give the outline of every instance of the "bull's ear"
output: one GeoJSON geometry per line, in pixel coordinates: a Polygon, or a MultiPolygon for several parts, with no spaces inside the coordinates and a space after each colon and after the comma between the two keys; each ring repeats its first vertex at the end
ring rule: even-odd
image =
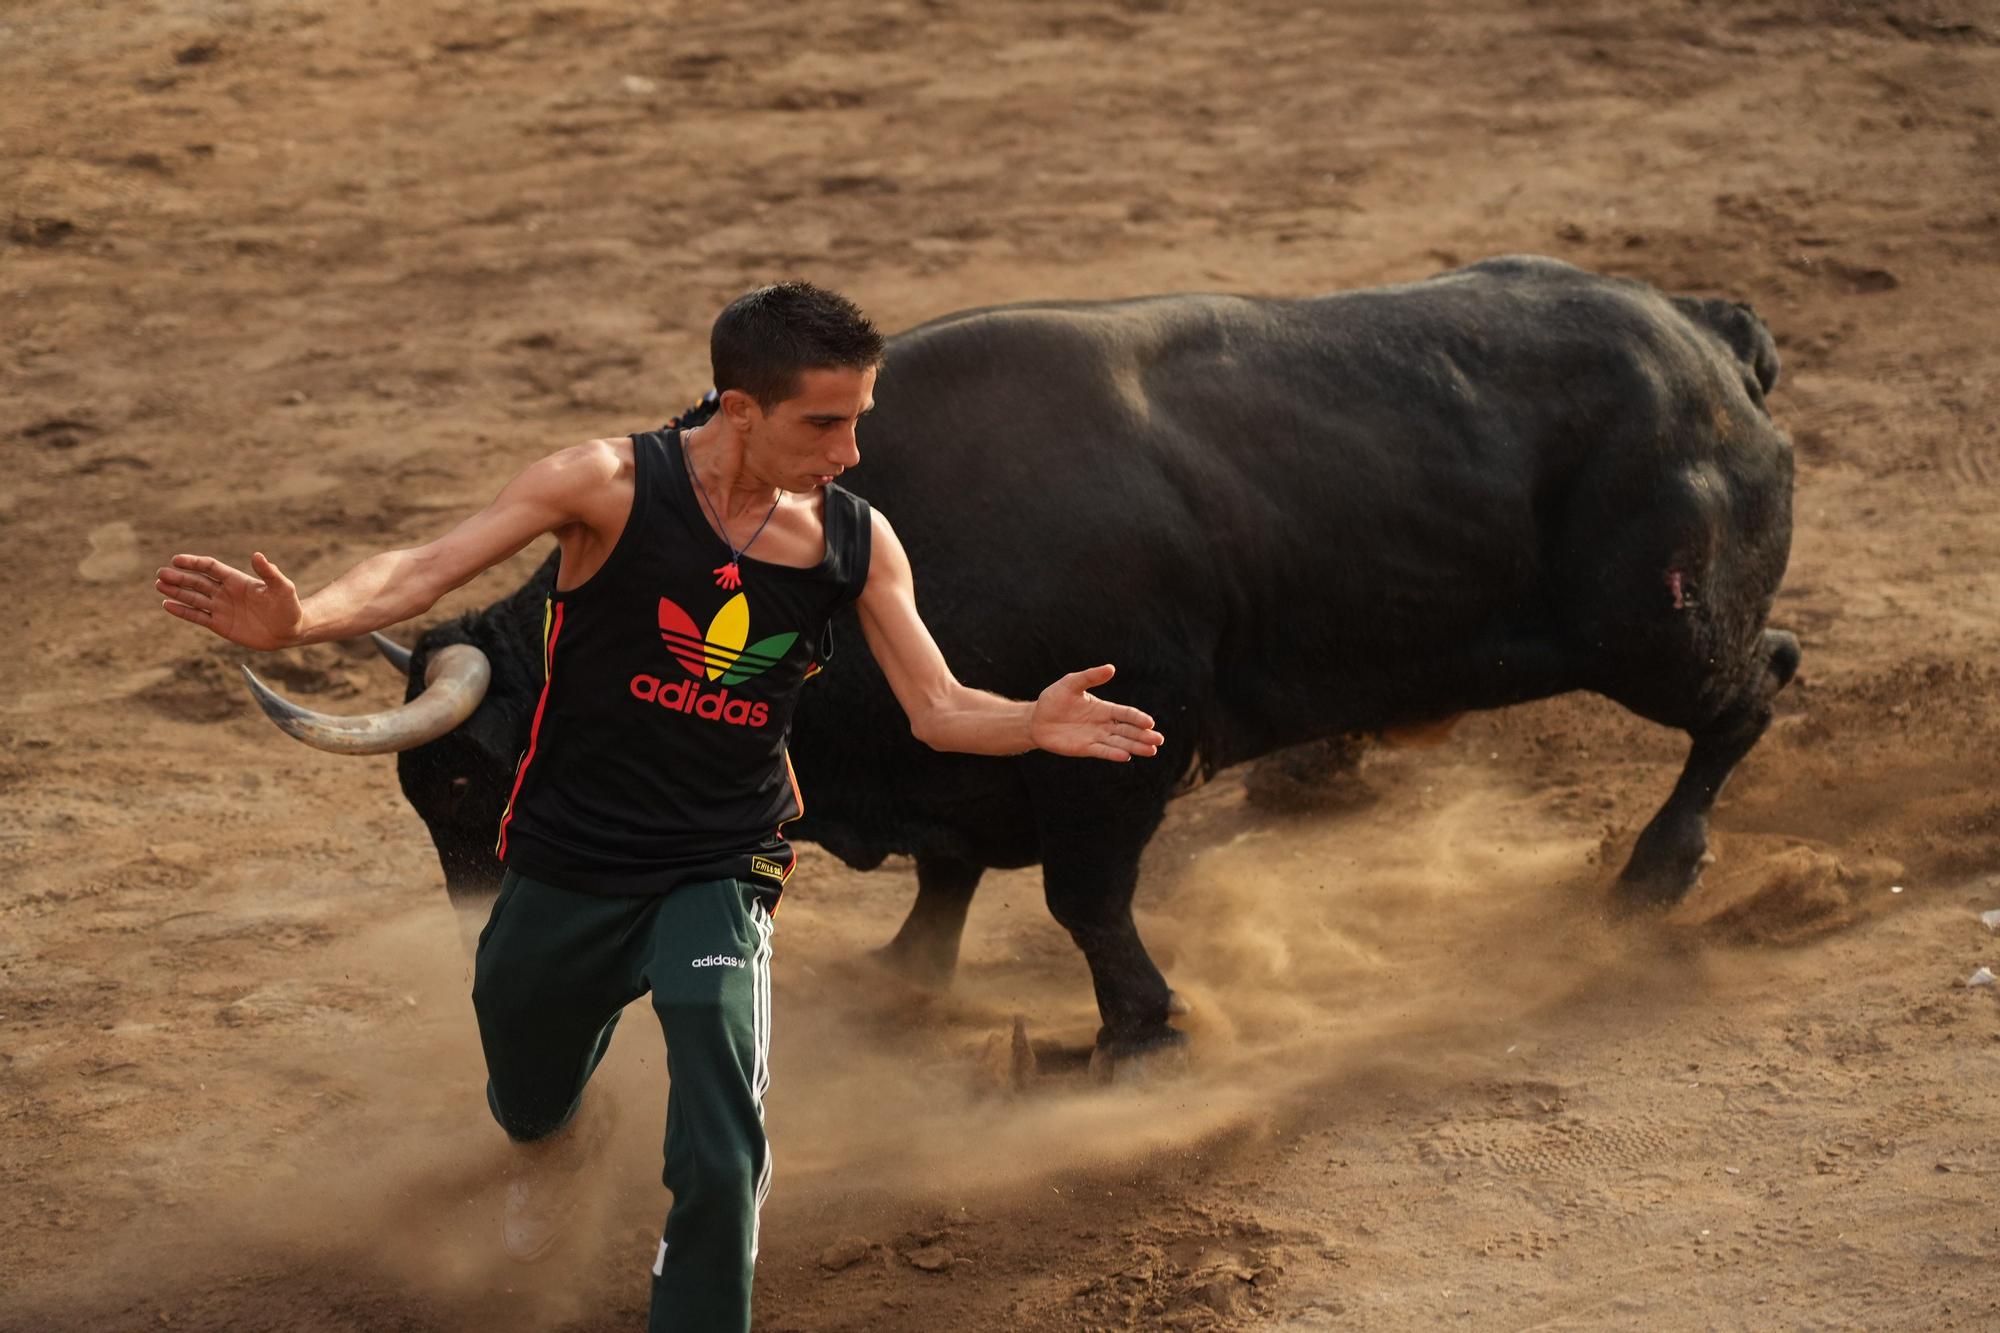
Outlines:
{"type": "Polygon", "coordinates": [[[1746,302],[1732,302],[1741,343],[1732,342],[1740,356],[1751,369],[1763,391],[1768,394],[1776,384],[1781,372],[1781,362],[1775,340],[1764,322],[1757,314],[1752,305],[1746,302]]]}
{"type": "Polygon", "coordinates": [[[1750,372],[1761,391],[1767,393],[1777,382],[1780,366],[1775,342],[1765,325],[1749,304],[1714,298],[1675,297],[1672,302],[1690,321],[1708,330],[1722,341],[1741,364],[1750,372]]]}

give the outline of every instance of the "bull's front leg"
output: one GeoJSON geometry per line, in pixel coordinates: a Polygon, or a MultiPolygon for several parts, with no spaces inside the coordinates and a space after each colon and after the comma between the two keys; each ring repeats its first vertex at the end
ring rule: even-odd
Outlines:
{"type": "Polygon", "coordinates": [[[1626,910],[1669,907],[1679,902],[1698,880],[1707,853],[1709,817],[1724,783],[1765,732],[1773,716],[1773,699],[1794,678],[1800,659],[1800,645],[1791,633],[1765,629],[1759,641],[1760,664],[1736,707],[1701,728],[1691,728],[1692,746],[1682,774],[1668,800],[1641,833],[1616,886],[1614,903],[1626,910]]]}
{"type": "MultiPolygon", "coordinates": [[[[1131,914],[1141,855],[1162,820],[1176,778],[1186,765],[1171,736],[1161,755],[1127,765],[1095,764],[1031,754],[1020,761],[1033,800],[1047,906],[1083,953],[1091,974],[1101,1022],[1096,1041],[1098,1055],[1113,1061],[1184,1043],[1186,1037],[1169,1024],[1170,1015],[1183,1011],[1142,942],[1131,914]]],[[[1149,691],[1130,681],[1133,700],[1159,716],[1173,713],[1155,700],[1174,697],[1170,690],[1149,691]]]]}
{"type": "Polygon", "coordinates": [[[900,930],[889,944],[876,951],[876,957],[887,967],[917,985],[936,990],[948,989],[954,975],[969,906],[985,868],[975,863],[948,857],[919,856],[917,860],[918,894],[900,930]]]}
{"type": "Polygon", "coordinates": [[[1169,1025],[1170,1015],[1183,1011],[1137,933],[1131,908],[1138,875],[1138,847],[1122,852],[1101,847],[1059,845],[1045,849],[1044,879],[1046,899],[1051,913],[1083,952],[1091,973],[1101,1021],[1096,1041],[1098,1051],[1115,1060],[1183,1043],[1185,1035],[1169,1025]]]}

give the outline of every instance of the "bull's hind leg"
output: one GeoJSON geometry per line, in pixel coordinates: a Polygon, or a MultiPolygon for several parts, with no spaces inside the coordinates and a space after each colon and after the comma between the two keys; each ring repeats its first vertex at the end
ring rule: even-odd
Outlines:
{"type": "Polygon", "coordinates": [[[1766,731],[1773,714],[1772,701],[1796,673],[1801,651],[1795,636],[1782,631],[1764,630],[1758,644],[1764,668],[1754,676],[1741,702],[1705,727],[1691,731],[1692,747],[1682,774],[1667,801],[1641,833],[1616,888],[1619,901],[1627,907],[1666,907],[1678,902],[1695,883],[1707,853],[1708,818],[1725,781],[1766,731]]]}
{"type": "Polygon", "coordinates": [[[954,974],[970,902],[984,871],[982,865],[954,858],[920,855],[917,859],[918,893],[909,913],[894,939],[876,953],[877,958],[892,970],[922,987],[940,990],[948,988],[954,974]]]}

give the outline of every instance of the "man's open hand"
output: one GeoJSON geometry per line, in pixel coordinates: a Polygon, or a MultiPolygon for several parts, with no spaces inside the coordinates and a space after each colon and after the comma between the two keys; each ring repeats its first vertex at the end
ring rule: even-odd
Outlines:
{"type": "Polygon", "coordinates": [[[1114,704],[1088,693],[1090,689],[1110,681],[1115,667],[1104,665],[1065,675],[1041,692],[1030,717],[1030,737],[1038,748],[1062,755],[1128,762],[1133,756],[1153,756],[1164,742],[1151,717],[1135,708],[1114,704]]]}
{"type": "Polygon", "coordinates": [[[304,618],[297,590],[292,582],[259,551],[252,556],[254,576],[207,557],[183,554],[174,556],[170,566],[157,570],[156,590],[165,596],[163,610],[248,648],[266,650],[294,645],[302,632],[304,618]]]}

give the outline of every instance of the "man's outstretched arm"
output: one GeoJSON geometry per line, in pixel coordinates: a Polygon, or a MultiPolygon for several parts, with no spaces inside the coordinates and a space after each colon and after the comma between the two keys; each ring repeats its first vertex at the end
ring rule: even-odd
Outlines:
{"type": "Polygon", "coordinates": [[[545,457],[522,472],[485,508],[430,544],[369,556],[310,597],[301,598],[294,584],[262,552],[254,553],[248,574],[208,556],[181,554],[157,572],[156,590],[164,596],[163,610],[246,647],[263,650],[353,637],[421,614],[446,593],[521,549],[540,535],[589,521],[622,463],[609,441],[595,441],[545,457]]]}
{"type": "Polygon", "coordinates": [[[908,557],[884,516],[874,512],[869,577],[857,605],[864,636],[919,739],[936,750],[1005,756],[1038,748],[1065,755],[1127,762],[1135,756],[1152,756],[1164,742],[1151,717],[1137,709],[1100,699],[1088,691],[1111,680],[1115,668],[1107,664],[1071,673],[1050,684],[1034,702],[1017,701],[965,686],[956,679],[915,607],[913,575],[908,557]]]}

